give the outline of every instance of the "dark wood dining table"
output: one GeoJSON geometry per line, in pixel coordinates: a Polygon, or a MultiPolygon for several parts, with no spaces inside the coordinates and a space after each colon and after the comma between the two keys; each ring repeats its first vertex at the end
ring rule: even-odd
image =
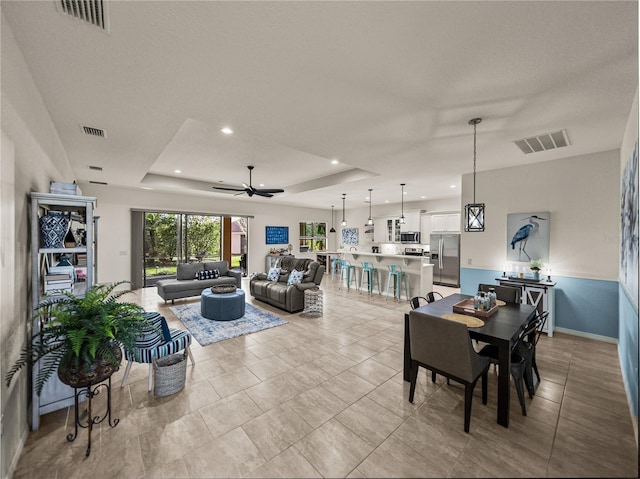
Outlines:
{"type": "MultiPolygon", "coordinates": [[[[518,337],[521,330],[536,315],[536,309],[534,305],[508,303],[504,306],[500,306],[497,312],[487,318],[481,318],[485,324],[476,328],[469,328],[470,338],[498,346],[499,351],[498,364],[499,368],[498,383],[497,423],[508,428],[509,422],[510,388],[510,373],[511,349],[518,337]]],[[[444,298],[422,306],[413,311],[435,316],[453,313],[453,305],[473,296],[461,294],[453,294],[444,298]]],[[[409,313],[405,313],[404,352],[404,381],[410,381],[409,373],[411,360],[409,326],[409,313]]]]}

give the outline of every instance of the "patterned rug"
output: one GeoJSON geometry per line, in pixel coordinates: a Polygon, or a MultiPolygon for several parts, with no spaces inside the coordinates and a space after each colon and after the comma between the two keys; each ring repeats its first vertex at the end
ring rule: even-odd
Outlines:
{"type": "Polygon", "coordinates": [[[237,320],[227,321],[220,321],[210,320],[201,316],[200,302],[190,304],[170,306],[171,310],[191,333],[200,345],[204,346],[209,344],[286,324],[286,321],[273,314],[260,309],[248,303],[245,306],[245,315],[237,320]]]}

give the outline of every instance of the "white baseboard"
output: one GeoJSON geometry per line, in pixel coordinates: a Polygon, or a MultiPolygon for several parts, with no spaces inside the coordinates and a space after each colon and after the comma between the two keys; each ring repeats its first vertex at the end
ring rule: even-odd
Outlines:
{"type": "Polygon", "coordinates": [[[557,332],[575,336],[582,337],[589,339],[606,342],[618,345],[618,339],[584,332],[555,326],[554,329],[554,333],[557,332]]]}

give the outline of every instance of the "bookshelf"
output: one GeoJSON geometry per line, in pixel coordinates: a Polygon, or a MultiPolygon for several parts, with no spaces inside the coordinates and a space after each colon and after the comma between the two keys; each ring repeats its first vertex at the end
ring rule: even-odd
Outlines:
{"type": "MultiPolygon", "coordinates": [[[[32,282],[31,294],[33,311],[32,324],[32,336],[37,335],[47,323],[35,316],[39,304],[46,299],[59,297],[64,293],[70,293],[80,297],[86,290],[97,282],[97,267],[96,263],[97,245],[97,229],[98,217],[93,216],[97,198],[74,195],[42,193],[33,192],[31,196],[31,236],[32,282]],[[44,241],[43,232],[47,225],[41,219],[49,214],[68,216],[68,228],[63,240],[51,247],[51,239],[44,241]]],[[[47,382],[40,396],[35,393],[35,383],[32,379],[33,392],[31,427],[36,431],[39,427],[39,416],[74,404],[74,389],[62,383],[55,374],[47,382]]],[[[32,378],[38,377],[39,364],[35,364],[32,371],[32,378]]]]}

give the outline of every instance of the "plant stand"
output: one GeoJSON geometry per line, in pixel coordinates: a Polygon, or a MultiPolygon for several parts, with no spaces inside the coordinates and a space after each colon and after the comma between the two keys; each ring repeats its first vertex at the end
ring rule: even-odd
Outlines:
{"type": "Polygon", "coordinates": [[[89,384],[88,386],[80,388],[74,388],[75,398],[74,405],[75,427],[74,433],[67,434],[67,441],[71,442],[75,440],[78,434],[78,427],[89,429],[88,430],[87,448],[84,456],[89,457],[91,450],[91,435],[93,426],[102,422],[108,417],[108,422],[111,427],[115,427],[119,422],[119,418],[112,421],[111,414],[111,373],[107,378],[102,378],[99,384],[89,384]],[[103,388],[107,391],[107,409],[103,416],[93,416],[92,407],[92,399],[99,394],[103,388]],[[87,400],[87,418],[86,425],[82,423],[79,416],[79,399],[83,394],[87,400]],[[105,379],[109,382],[106,384],[104,383],[105,379]]]}

